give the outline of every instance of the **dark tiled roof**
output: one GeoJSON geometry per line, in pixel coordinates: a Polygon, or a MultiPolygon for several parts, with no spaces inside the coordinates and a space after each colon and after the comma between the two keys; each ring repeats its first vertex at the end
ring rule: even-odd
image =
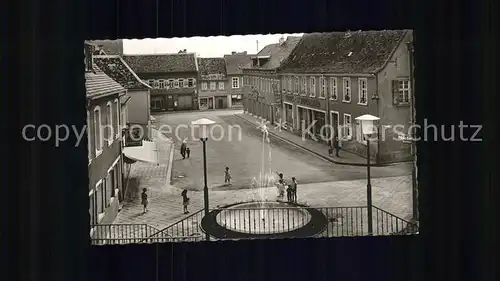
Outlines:
{"type": "Polygon", "coordinates": [[[256,56],[270,56],[269,60],[263,65],[256,69],[273,69],[278,68],[281,64],[290,54],[297,45],[301,38],[296,36],[289,36],[285,42],[281,45],[278,43],[265,46],[256,56]]]}
{"type": "Polygon", "coordinates": [[[98,47],[95,51],[97,55],[101,49],[108,55],[122,55],[123,53],[123,42],[122,38],[117,40],[91,40],[90,42],[98,47]]]}
{"type": "Polygon", "coordinates": [[[383,31],[364,31],[350,32],[348,37],[344,32],[318,33],[305,34],[296,47],[282,64],[281,70],[291,72],[319,72],[342,73],[374,73],[384,67],[393,52],[398,46],[406,34],[406,30],[385,30],[383,31]]]}
{"type": "Polygon", "coordinates": [[[141,80],[125,62],[120,56],[94,56],[94,63],[107,75],[117,82],[122,86],[127,89],[148,89],[151,87],[141,81],[141,80]]]}
{"type": "Polygon", "coordinates": [[[112,94],[127,91],[121,85],[109,77],[104,72],[100,71],[98,67],[94,66],[95,73],[91,72],[85,72],[85,79],[86,93],[87,97],[91,98],[91,97],[109,94],[112,94]]]}
{"type": "Polygon", "coordinates": [[[186,54],[170,54],[136,55],[124,55],[123,58],[127,64],[131,67],[134,72],[139,73],[168,73],[191,72],[197,72],[197,64],[195,54],[191,53],[186,54]]]}
{"type": "Polygon", "coordinates": [[[252,64],[251,56],[254,56],[252,55],[244,54],[238,53],[240,54],[228,55],[224,55],[224,58],[226,66],[227,75],[243,74],[242,73],[242,68],[252,64]]]}
{"type": "Polygon", "coordinates": [[[224,58],[198,58],[198,67],[200,75],[219,74],[226,74],[226,69],[225,62],[224,58]]]}

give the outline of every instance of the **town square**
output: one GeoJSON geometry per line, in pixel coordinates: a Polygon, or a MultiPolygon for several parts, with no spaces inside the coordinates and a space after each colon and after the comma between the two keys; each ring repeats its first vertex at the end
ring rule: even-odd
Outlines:
{"type": "Polygon", "coordinates": [[[416,155],[412,131],[404,133],[387,130],[382,139],[381,128],[398,125],[410,126],[414,123],[412,60],[412,32],[408,30],[383,30],[281,35],[253,35],[247,40],[217,37],[235,50],[211,50],[208,41],[166,47],[170,41],[142,43],[137,40],[90,40],[85,42],[88,126],[90,235],[94,245],[264,238],[322,237],[418,234],[416,155]],[[127,41],[134,41],[135,54],[127,50],[127,41]],[[149,43],[149,50],[136,51],[149,43]]]}

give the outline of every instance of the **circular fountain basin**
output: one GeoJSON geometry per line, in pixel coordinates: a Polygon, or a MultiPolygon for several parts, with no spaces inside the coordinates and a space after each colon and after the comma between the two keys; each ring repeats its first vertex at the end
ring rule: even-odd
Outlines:
{"type": "Polygon", "coordinates": [[[324,230],[328,222],[326,218],[321,212],[316,209],[297,204],[282,202],[248,202],[229,205],[211,212],[201,220],[201,228],[215,238],[224,239],[255,238],[287,238],[310,237],[324,230]]]}
{"type": "Polygon", "coordinates": [[[240,204],[226,208],[215,217],[218,224],[230,230],[244,233],[255,234],[271,234],[289,232],[305,226],[311,220],[311,216],[308,212],[301,208],[296,207],[292,207],[287,204],[280,202],[261,202],[253,203],[240,204]]]}

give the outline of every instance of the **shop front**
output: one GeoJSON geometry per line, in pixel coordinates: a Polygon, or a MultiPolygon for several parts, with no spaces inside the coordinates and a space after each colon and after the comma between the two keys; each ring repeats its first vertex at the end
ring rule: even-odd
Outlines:
{"type": "Polygon", "coordinates": [[[294,129],[294,120],[293,109],[294,107],[292,103],[284,102],[284,119],[286,123],[286,128],[292,130],[294,129]]]}

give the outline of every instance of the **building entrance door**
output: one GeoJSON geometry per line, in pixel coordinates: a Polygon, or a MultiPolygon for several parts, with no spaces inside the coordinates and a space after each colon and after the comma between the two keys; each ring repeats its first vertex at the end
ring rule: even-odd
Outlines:
{"type": "Polygon", "coordinates": [[[172,95],[168,95],[167,98],[166,106],[166,110],[174,110],[174,100],[172,95]]]}
{"type": "Polygon", "coordinates": [[[333,137],[339,137],[339,113],[337,112],[331,112],[331,125],[333,128],[333,137]]]}
{"type": "Polygon", "coordinates": [[[223,100],[219,98],[218,101],[218,108],[220,109],[224,108],[224,101],[223,100]]]}

